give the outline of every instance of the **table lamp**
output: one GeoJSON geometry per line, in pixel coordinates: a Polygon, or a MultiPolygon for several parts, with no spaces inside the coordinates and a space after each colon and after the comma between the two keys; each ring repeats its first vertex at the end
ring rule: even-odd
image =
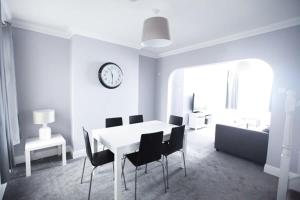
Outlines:
{"type": "Polygon", "coordinates": [[[52,109],[45,109],[41,110],[37,110],[33,111],[33,120],[34,124],[40,124],[44,125],[40,128],[39,129],[39,138],[42,140],[46,140],[51,138],[51,128],[46,125],[49,123],[51,123],[55,121],[55,111],[52,109]]]}

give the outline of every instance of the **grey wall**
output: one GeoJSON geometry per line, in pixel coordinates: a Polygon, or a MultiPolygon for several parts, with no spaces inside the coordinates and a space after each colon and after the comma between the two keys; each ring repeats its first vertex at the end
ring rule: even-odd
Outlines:
{"type": "Polygon", "coordinates": [[[84,147],[82,131],[82,126],[85,126],[89,130],[96,128],[101,128],[105,127],[105,118],[119,116],[123,117],[124,123],[128,123],[128,116],[134,114],[138,113],[138,109],[139,71],[139,58],[138,51],[133,49],[79,36],[74,36],[72,39],[72,59],[71,63],[72,69],[72,117],[73,147],[75,151],[83,149],[84,147]],[[109,61],[114,62],[120,66],[124,75],[123,83],[117,89],[107,89],[102,86],[98,80],[98,71],[101,65],[109,61]]]}
{"type": "MultiPolygon", "coordinates": [[[[157,100],[156,115],[159,120],[166,120],[167,97],[168,81],[170,75],[175,69],[194,66],[244,59],[255,58],[260,59],[268,63],[272,67],[274,74],[274,80],[272,98],[272,117],[268,152],[267,163],[276,167],[279,166],[285,114],[283,105],[284,103],[284,96],[278,92],[279,88],[288,88],[296,90],[300,95],[300,82],[299,78],[300,72],[300,26],[272,32],[248,38],[214,46],[176,55],[159,59],[158,64],[157,100]]],[[[294,147],[299,150],[300,146],[300,134],[296,134],[294,147]]],[[[291,169],[296,170],[297,157],[295,153],[291,169]]],[[[295,123],[295,132],[300,132],[300,123],[295,123]]],[[[298,108],[296,121],[300,120],[299,110],[298,108]]]]}
{"type": "Polygon", "coordinates": [[[155,100],[156,78],[156,72],[157,60],[155,59],[143,56],[140,56],[139,61],[139,89],[138,93],[139,97],[139,106],[138,110],[139,114],[143,114],[144,116],[144,120],[154,120],[155,118],[155,100]]]}
{"type": "Polygon", "coordinates": [[[38,136],[38,130],[41,125],[33,125],[32,116],[32,111],[36,109],[49,108],[55,109],[56,118],[54,123],[48,125],[52,128],[52,132],[58,132],[64,135],[68,144],[71,144],[71,119],[70,100],[71,90],[70,51],[70,42],[69,40],[15,28],[13,30],[13,37],[15,56],[17,89],[19,116],[21,144],[16,146],[16,155],[24,155],[24,140],[29,137],[38,136]]]}

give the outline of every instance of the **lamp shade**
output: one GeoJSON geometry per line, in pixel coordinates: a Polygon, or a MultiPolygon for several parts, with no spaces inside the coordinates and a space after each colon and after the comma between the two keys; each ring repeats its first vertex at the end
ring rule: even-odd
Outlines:
{"type": "Polygon", "coordinates": [[[145,20],[143,28],[143,32],[141,45],[144,47],[155,47],[153,48],[164,47],[169,46],[172,42],[171,43],[170,37],[168,21],[166,18],[162,17],[152,17],[145,20]]]}
{"type": "Polygon", "coordinates": [[[33,120],[34,124],[44,124],[51,123],[55,121],[55,111],[51,109],[45,109],[41,110],[37,110],[33,111],[33,120]]]}

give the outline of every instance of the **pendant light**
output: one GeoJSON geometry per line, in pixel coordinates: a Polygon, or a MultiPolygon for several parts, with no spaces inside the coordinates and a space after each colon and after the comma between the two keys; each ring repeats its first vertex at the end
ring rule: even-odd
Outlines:
{"type": "MultiPolygon", "coordinates": [[[[142,38],[141,46],[146,47],[158,48],[163,47],[169,46],[172,42],[170,39],[169,27],[167,18],[158,16],[154,16],[156,17],[151,17],[145,20],[144,22],[142,38]]],[[[156,15],[159,11],[160,10],[156,9],[154,11],[156,15]]]]}

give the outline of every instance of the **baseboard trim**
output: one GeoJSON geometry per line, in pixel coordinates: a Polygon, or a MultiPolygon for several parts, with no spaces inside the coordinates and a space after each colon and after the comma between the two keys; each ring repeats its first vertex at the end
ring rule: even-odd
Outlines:
{"type": "MultiPolygon", "coordinates": [[[[272,166],[272,165],[265,164],[264,168],[264,172],[270,175],[274,175],[273,176],[279,177],[280,172],[280,168],[272,166]]],[[[289,172],[289,178],[295,178],[300,177],[300,175],[296,173],[292,172],[289,172]]]]}
{"type": "Polygon", "coordinates": [[[84,149],[79,149],[81,150],[76,150],[72,152],[72,155],[73,159],[80,158],[81,157],[85,157],[86,155],[86,150],[84,149]]]}
{"type": "Polygon", "coordinates": [[[2,200],[3,199],[6,187],[7,184],[6,183],[4,184],[0,184],[0,199],[2,200]]]}
{"type": "MultiPolygon", "coordinates": [[[[33,151],[35,152],[31,154],[31,160],[36,160],[47,157],[58,155],[57,147],[56,147],[51,148],[42,150],[33,151]]],[[[14,157],[15,164],[18,164],[25,163],[25,156],[23,155],[19,155],[14,157]]],[[[72,155],[73,150],[71,146],[67,145],[66,148],[67,153],[71,153],[72,155]]]]}

